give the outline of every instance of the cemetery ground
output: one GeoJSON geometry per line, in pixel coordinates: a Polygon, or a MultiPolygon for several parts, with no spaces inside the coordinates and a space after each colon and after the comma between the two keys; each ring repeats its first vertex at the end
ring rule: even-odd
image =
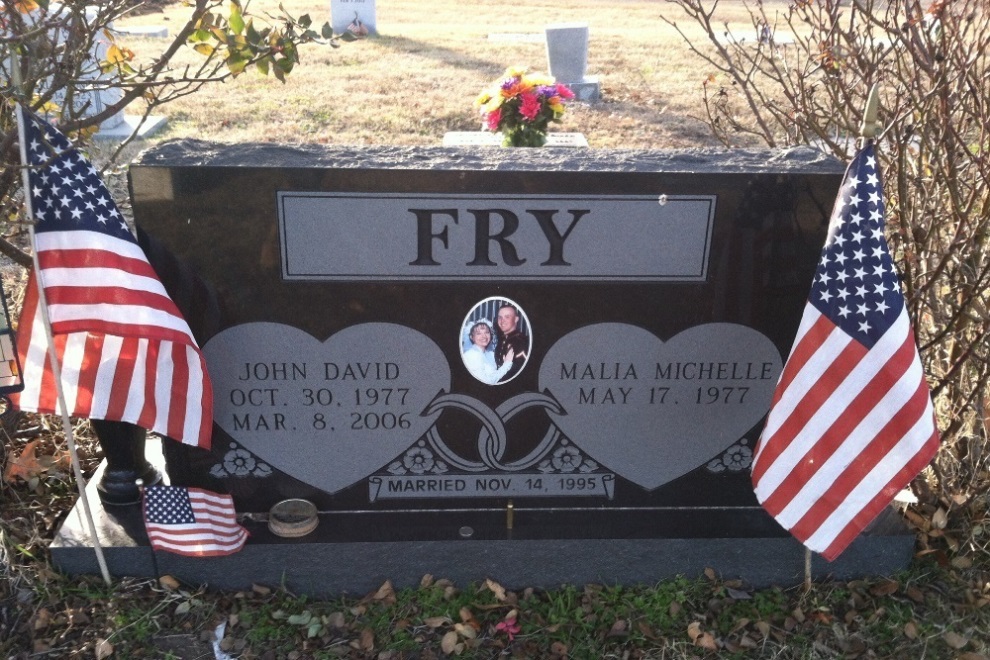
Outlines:
{"type": "MultiPolygon", "coordinates": [[[[53,570],[46,547],[76,497],[57,419],[6,416],[4,466],[37,439],[37,461],[0,484],[0,652],[4,658],[214,658],[212,641],[220,623],[226,625],[218,648],[238,658],[431,658],[435,657],[604,658],[952,658],[972,660],[990,657],[990,520],[985,491],[958,502],[924,490],[924,474],[918,481],[922,501],[906,510],[906,519],[917,534],[916,558],[904,573],[880,578],[758,590],[709,570],[703,575],[641,586],[566,585],[547,591],[483,580],[473,584],[452,584],[441,575],[425,576],[418,588],[396,589],[386,582],[376,592],[320,600],[295,596],[276,584],[261,584],[242,592],[218,592],[170,581],[119,579],[107,588],[99,577],[67,578],[53,570]]],[[[572,106],[556,130],[584,132],[592,148],[683,148],[716,144],[702,121],[701,86],[709,74],[658,16],[675,16],[665,3],[645,1],[546,0],[530,3],[383,0],[378,3],[378,37],[331,47],[306,46],[300,65],[283,86],[251,73],[167,105],[168,127],[155,140],[184,136],[233,142],[259,141],[343,144],[439,145],[445,131],[475,130],[478,124],[470,102],[510,64],[545,69],[543,44],[517,35],[537,35],[548,22],[587,21],[591,28],[588,74],[602,76],[602,103],[572,106]]],[[[101,458],[85,421],[77,422],[83,471],[90,476],[101,458]]],[[[181,8],[165,5],[162,12],[133,17],[133,24],[161,23],[177,30],[181,8]]],[[[325,20],[326,3],[289,0],[284,4],[293,14],[310,13],[317,24],[325,20]]],[[[720,9],[742,32],[753,33],[740,4],[720,9]]],[[[107,172],[123,209],[128,208],[122,172],[107,172]]],[[[156,51],[151,40],[131,39],[126,44],[140,56],[156,51]]],[[[972,474],[973,489],[985,489],[986,475],[972,474]]]]}

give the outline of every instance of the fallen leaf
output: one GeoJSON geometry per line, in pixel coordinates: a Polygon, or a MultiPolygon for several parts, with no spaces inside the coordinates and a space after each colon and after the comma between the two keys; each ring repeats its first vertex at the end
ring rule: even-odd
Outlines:
{"type": "Polygon", "coordinates": [[[566,657],[568,653],[568,649],[567,645],[560,641],[556,641],[551,644],[550,650],[552,654],[562,657],[566,657]]]}
{"type": "Polygon", "coordinates": [[[393,604],[396,602],[396,598],[394,588],[390,580],[386,580],[373,595],[370,596],[370,600],[377,602],[382,602],[386,604],[393,604]]]}
{"type": "Polygon", "coordinates": [[[693,641],[695,644],[707,650],[714,651],[718,651],[718,645],[713,636],[709,633],[706,632],[693,641]]]}
{"type": "Polygon", "coordinates": [[[673,618],[677,617],[681,611],[682,607],[680,603],[676,601],[672,601],[668,609],[669,615],[673,618]]]}
{"type": "Polygon", "coordinates": [[[466,639],[473,639],[477,636],[477,632],[475,628],[471,625],[463,623],[457,623],[454,628],[457,633],[462,637],[466,639]]]}
{"type": "Polygon", "coordinates": [[[374,648],[375,642],[374,633],[371,628],[365,628],[361,631],[360,638],[360,650],[367,652],[371,652],[374,648]]]}
{"type": "Polygon", "coordinates": [[[501,602],[506,599],[506,590],[498,583],[490,579],[486,579],[485,586],[492,591],[496,599],[501,602]]]}
{"type": "Polygon", "coordinates": [[[100,639],[96,642],[95,651],[96,660],[103,660],[111,656],[115,650],[112,645],[108,640],[100,639]]]}
{"type": "Polygon", "coordinates": [[[705,567],[704,572],[705,576],[711,581],[715,581],[717,577],[716,573],[714,569],[710,567],[705,567]]]}
{"type": "Polygon", "coordinates": [[[959,556],[953,558],[950,563],[954,567],[958,569],[968,569],[973,566],[973,562],[971,557],[965,556],[959,556]]]}
{"type": "Polygon", "coordinates": [[[627,625],[626,620],[615,620],[606,636],[609,637],[623,637],[628,635],[627,625]]]}
{"type": "Polygon", "coordinates": [[[768,637],[770,633],[771,627],[769,623],[765,621],[758,621],[755,625],[760,632],[764,638],[768,637]]]}
{"type": "Polygon", "coordinates": [[[461,607],[459,611],[459,616],[462,622],[466,622],[470,621],[474,618],[473,614],[469,608],[465,607],[461,607]]]}
{"type": "Polygon", "coordinates": [[[433,574],[425,574],[421,579],[420,584],[420,588],[427,588],[433,585],[434,579],[433,574]]]}
{"type": "Polygon", "coordinates": [[[454,631],[450,631],[444,635],[441,641],[441,650],[446,654],[450,655],[455,653],[459,644],[459,635],[454,631]]]}
{"type": "Polygon", "coordinates": [[[957,656],[955,660],[990,660],[988,656],[980,653],[972,652],[966,652],[957,656]]]}
{"type": "Polygon", "coordinates": [[[177,590],[180,586],[179,581],[170,575],[162,575],[158,580],[158,584],[162,585],[162,589],[168,589],[169,591],[173,591],[177,590]]]}
{"type": "Polygon", "coordinates": [[[33,477],[37,476],[43,469],[39,463],[36,454],[39,439],[34,439],[27,443],[22,450],[19,456],[12,458],[8,464],[4,474],[4,480],[12,484],[15,480],[20,479],[27,482],[33,477]]]}
{"type": "Polygon", "coordinates": [[[923,592],[917,587],[912,585],[906,588],[905,593],[909,598],[917,603],[922,604],[925,602],[925,596],[923,592]]]}
{"type": "Polygon", "coordinates": [[[437,616],[435,617],[429,617],[424,620],[424,624],[430,628],[434,629],[442,627],[451,623],[452,622],[450,618],[443,616],[437,616]]]}
{"type": "Polygon", "coordinates": [[[272,590],[270,588],[263,585],[256,584],[252,584],[252,591],[256,594],[260,596],[266,596],[270,595],[272,590]]]}
{"type": "Polygon", "coordinates": [[[913,621],[908,621],[905,625],[903,630],[905,635],[909,639],[914,640],[918,638],[919,632],[917,626],[913,621]]]}
{"type": "Polygon", "coordinates": [[[791,613],[791,616],[799,623],[803,623],[805,620],[805,615],[803,611],[800,607],[796,607],[791,613]]]}
{"type": "Polygon", "coordinates": [[[752,595],[749,593],[735,588],[727,587],[726,591],[730,598],[734,600],[748,600],[752,599],[752,595]]]}
{"type": "Polygon", "coordinates": [[[730,635],[731,634],[735,633],[749,625],[750,621],[749,619],[744,617],[737,620],[730,631],[730,635]]]}
{"type": "Polygon", "coordinates": [[[701,623],[697,621],[693,621],[688,625],[687,632],[689,638],[693,642],[702,635],[701,623]]]}
{"type": "Polygon", "coordinates": [[[952,631],[948,631],[942,635],[944,641],[952,648],[956,650],[960,650],[968,644],[970,640],[952,631]]]}
{"type": "Polygon", "coordinates": [[[46,608],[40,608],[36,614],[34,620],[34,630],[41,630],[48,627],[51,621],[51,616],[50,611],[46,608]]]}
{"type": "Polygon", "coordinates": [[[946,528],[948,520],[947,513],[944,509],[940,508],[932,515],[931,523],[933,528],[941,530],[946,528]]]}
{"type": "Polygon", "coordinates": [[[899,583],[895,580],[884,580],[874,585],[870,590],[870,592],[873,596],[880,597],[887,596],[896,593],[899,587],[899,583]]]}
{"type": "Polygon", "coordinates": [[[637,628],[642,635],[648,639],[653,640],[657,639],[655,631],[651,627],[647,622],[643,621],[637,621],[637,628]]]}

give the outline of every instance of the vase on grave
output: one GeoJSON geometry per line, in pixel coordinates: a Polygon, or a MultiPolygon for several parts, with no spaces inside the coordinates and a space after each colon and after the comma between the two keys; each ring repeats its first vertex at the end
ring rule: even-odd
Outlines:
{"type": "Polygon", "coordinates": [[[526,124],[523,124],[503,129],[500,133],[502,137],[502,146],[507,147],[543,147],[547,142],[547,131],[545,127],[541,128],[533,125],[526,124]]]}

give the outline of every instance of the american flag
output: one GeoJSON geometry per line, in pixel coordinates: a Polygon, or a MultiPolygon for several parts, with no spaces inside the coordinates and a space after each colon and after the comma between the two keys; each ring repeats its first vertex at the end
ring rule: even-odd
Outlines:
{"type": "Polygon", "coordinates": [[[129,422],[187,444],[209,448],[212,426],[212,388],[203,357],[190,330],[137,243],[96,170],[60,132],[39,118],[20,116],[25,128],[25,150],[30,171],[30,193],[35,221],[35,245],[40,271],[30,277],[17,337],[25,388],[13,401],[21,410],[48,413],[58,412],[54,375],[48,357],[48,342],[38,298],[38,283],[44,287],[68,411],[72,416],[129,422]]]}
{"type": "Polygon", "coordinates": [[[247,531],[237,523],[232,498],[202,489],[173,486],[148,486],[144,492],[144,515],[146,528],[152,548],[183,555],[201,557],[227,555],[239,551],[245,543],[248,535],[247,531]]]}
{"type": "Polygon", "coordinates": [[[880,175],[871,143],[860,149],[847,171],[832,214],[828,236],[795,342],[778,384],[767,421],[753,461],[753,481],[757,497],[769,513],[807,547],[832,561],[934,457],[939,441],[929,389],[923,373],[900,285],[884,236],[884,207],[880,175]]]}

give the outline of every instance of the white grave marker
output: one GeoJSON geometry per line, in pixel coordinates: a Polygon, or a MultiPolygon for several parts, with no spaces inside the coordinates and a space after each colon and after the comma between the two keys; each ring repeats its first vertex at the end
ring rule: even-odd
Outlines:
{"type": "Polygon", "coordinates": [[[376,33],[376,0],[331,0],[331,22],[334,33],[340,35],[347,33],[357,37],[361,37],[376,33]]]}
{"type": "Polygon", "coordinates": [[[545,27],[547,55],[550,73],[557,81],[566,85],[574,92],[577,100],[584,101],[597,101],[600,97],[600,84],[597,76],[586,76],[588,50],[589,30],[587,23],[562,23],[545,27]]]}

